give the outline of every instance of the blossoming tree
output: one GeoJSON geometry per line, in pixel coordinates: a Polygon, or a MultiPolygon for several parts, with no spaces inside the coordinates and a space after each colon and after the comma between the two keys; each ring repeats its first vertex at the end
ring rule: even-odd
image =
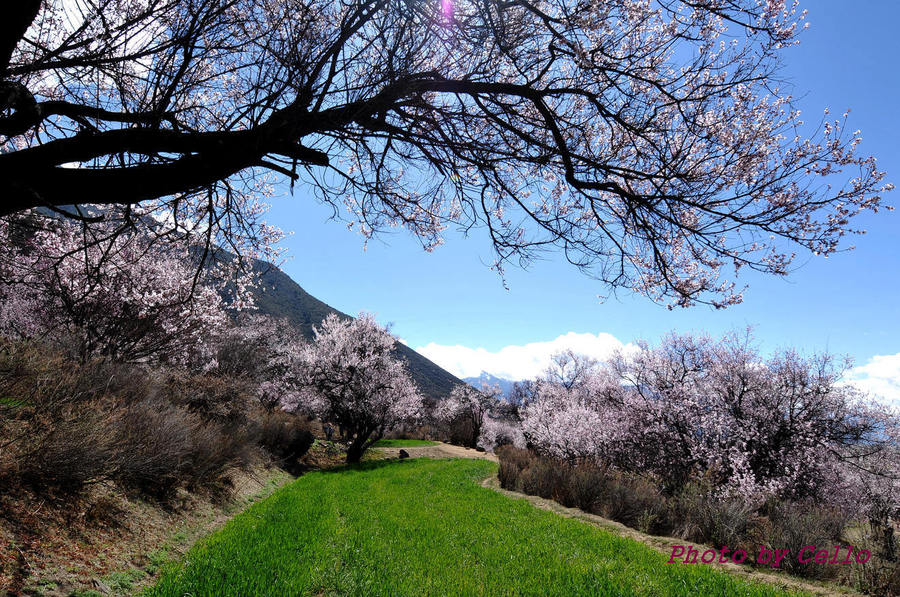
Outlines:
{"type": "Polygon", "coordinates": [[[78,204],[118,206],[103,216],[126,227],[152,225],[154,233],[202,231],[212,243],[247,251],[269,245],[275,233],[262,222],[258,197],[268,191],[266,174],[307,184],[323,201],[346,208],[366,236],[390,226],[406,226],[428,249],[437,245],[447,224],[480,225],[488,229],[498,264],[531,259],[542,248],[559,247],[570,262],[614,288],[631,289],[676,306],[703,301],[723,307],[741,301],[741,289],[722,272],[745,267],[783,276],[798,247],[826,256],[837,249],[855,214],[877,209],[885,186],[873,158],[858,154],[859,134],[845,131],[846,118],[826,118],[809,128],[778,82],[784,48],[795,43],[805,17],[784,0],[605,0],[599,1],[383,0],[23,0],[4,7],[0,43],[0,216],[42,206],[82,219],[78,204]]]}
{"type": "Polygon", "coordinates": [[[65,222],[50,222],[50,226],[27,231],[0,220],[0,333],[9,337],[38,338],[62,345],[81,359],[96,355],[124,362],[148,361],[183,362],[189,351],[197,353],[228,324],[225,306],[242,306],[220,297],[222,279],[215,280],[215,270],[200,280],[190,255],[185,252],[150,244],[140,236],[91,237],[81,227],[65,222]]]}
{"type": "Polygon", "coordinates": [[[451,391],[450,396],[440,402],[435,411],[437,418],[447,423],[456,420],[463,420],[465,429],[469,435],[465,442],[467,446],[474,447],[478,444],[484,425],[491,420],[490,415],[498,405],[499,388],[491,388],[485,387],[480,391],[468,384],[457,384],[451,391]]]}
{"type": "Polygon", "coordinates": [[[564,351],[553,355],[550,365],[542,378],[528,382],[528,398],[521,407],[523,433],[529,444],[554,457],[573,462],[596,459],[612,460],[621,449],[622,431],[626,421],[616,410],[617,402],[606,399],[611,392],[616,393],[619,388],[596,360],[570,351],[564,351]]]}
{"type": "Polygon", "coordinates": [[[235,324],[221,333],[214,346],[214,356],[209,366],[215,373],[248,381],[254,385],[258,401],[269,410],[280,408],[295,412],[304,401],[302,385],[297,378],[297,363],[306,343],[297,329],[287,320],[254,313],[243,313],[236,319],[235,324]]]}
{"type": "Polygon", "coordinates": [[[387,430],[403,422],[413,420],[421,414],[422,400],[403,363],[393,356],[396,339],[370,315],[362,313],[357,319],[343,320],[331,313],[315,330],[315,341],[303,348],[298,356],[296,374],[300,384],[310,390],[312,402],[306,405],[323,420],[336,423],[342,427],[349,440],[346,459],[348,463],[359,462],[364,452],[383,436],[387,430]]]}
{"type": "Polygon", "coordinates": [[[770,496],[794,499],[823,496],[881,521],[897,516],[900,491],[900,456],[897,431],[900,420],[892,409],[868,401],[854,388],[840,382],[845,366],[828,356],[805,358],[786,350],[764,360],[748,337],[734,334],[716,342],[707,337],[671,335],[657,348],[646,346],[628,357],[620,355],[592,375],[592,380],[571,388],[544,380],[537,384],[536,398],[523,408],[523,431],[530,444],[549,455],[568,460],[597,459],[626,470],[652,474],[670,491],[676,491],[690,481],[704,481],[721,497],[736,497],[757,505],[770,496]]]}

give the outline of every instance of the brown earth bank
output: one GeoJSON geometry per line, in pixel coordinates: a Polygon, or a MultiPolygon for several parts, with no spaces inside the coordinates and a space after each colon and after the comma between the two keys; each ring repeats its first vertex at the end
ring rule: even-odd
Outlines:
{"type": "Polygon", "coordinates": [[[175,502],[165,505],[131,498],[115,488],[97,487],[76,501],[64,502],[25,491],[0,494],[0,595],[89,596],[130,594],[152,580],[161,565],[181,555],[198,539],[212,532],[250,504],[266,497],[293,478],[279,468],[260,468],[232,473],[232,490],[227,498],[181,493],[175,502]]]}
{"type": "MultiPolygon", "coordinates": [[[[75,501],[63,500],[22,489],[0,488],[0,596],[28,595],[54,597],[66,596],[93,597],[104,595],[131,595],[154,581],[161,566],[182,556],[198,540],[212,533],[239,512],[296,478],[279,468],[259,466],[247,471],[235,470],[230,473],[231,487],[227,495],[199,495],[181,491],[175,500],[165,504],[131,497],[114,486],[97,486],[75,501]]],[[[301,472],[344,465],[345,453],[339,444],[317,440],[299,462],[301,472]]],[[[464,457],[465,449],[448,446],[447,452],[431,457],[464,457]]],[[[398,455],[372,450],[363,460],[381,459],[398,455]]]]}

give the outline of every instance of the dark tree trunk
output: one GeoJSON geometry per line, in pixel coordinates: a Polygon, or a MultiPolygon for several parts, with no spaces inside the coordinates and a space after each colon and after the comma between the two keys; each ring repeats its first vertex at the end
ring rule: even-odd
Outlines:
{"type": "Polygon", "coordinates": [[[39,12],[42,0],[19,0],[15,2],[6,2],[0,13],[0,79],[4,78],[12,55],[16,47],[39,12]]]}
{"type": "Polygon", "coordinates": [[[478,444],[478,440],[480,436],[481,432],[481,426],[478,421],[477,417],[472,417],[471,421],[472,429],[472,433],[470,445],[471,448],[476,448],[478,444]]]}
{"type": "Polygon", "coordinates": [[[884,560],[892,562],[897,560],[897,549],[896,538],[893,526],[889,517],[870,518],[870,524],[880,547],[881,555],[884,560]]]}
{"type": "Polygon", "coordinates": [[[363,437],[357,436],[348,445],[346,459],[347,464],[352,464],[359,463],[363,454],[365,453],[367,436],[363,437]]]}

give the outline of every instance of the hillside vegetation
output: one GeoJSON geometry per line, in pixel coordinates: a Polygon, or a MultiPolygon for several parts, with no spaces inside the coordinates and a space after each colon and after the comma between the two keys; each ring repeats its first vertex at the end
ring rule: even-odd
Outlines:
{"type": "Polygon", "coordinates": [[[536,509],[525,501],[509,499],[476,483],[496,470],[496,464],[484,460],[417,460],[376,462],[308,474],[232,520],[223,530],[193,548],[182,563],[165,571],[159,584],[148,592],[153,596],[210,595],[505,595],[788,595],[771,586],[754,584],[703,566],[665,565],[665,556],[641,544],[582,523],[536,509]]]}

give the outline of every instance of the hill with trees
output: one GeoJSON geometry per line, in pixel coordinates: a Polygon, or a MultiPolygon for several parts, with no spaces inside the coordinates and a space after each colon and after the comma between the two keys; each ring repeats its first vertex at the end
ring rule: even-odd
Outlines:
{"type": "MultiPolygon", "coordinates": [[[[255,303],[260,313],[278,318],[285,318],[296,326],[306,340],[313,340],[313,326],[319,325],[330,314],[335,314],[344,320],[352,317],[337,310],[306,292],[301,286],[276,266],[263,261],[255,261],[254,266],[255,273],[259,275],[259,283],[255,292],[255,303]]],[[[454,386],[463,383],[458,378],[410,348],[398,343],[396,351],[398,356],[407,362],[410,374],[423,396],[427,398],[440,399],[447,397],[454,386]]]]}

